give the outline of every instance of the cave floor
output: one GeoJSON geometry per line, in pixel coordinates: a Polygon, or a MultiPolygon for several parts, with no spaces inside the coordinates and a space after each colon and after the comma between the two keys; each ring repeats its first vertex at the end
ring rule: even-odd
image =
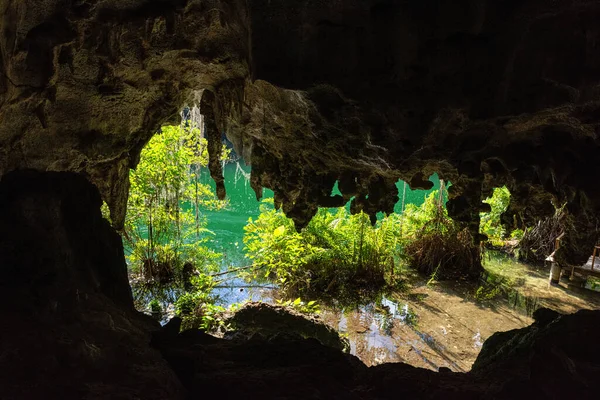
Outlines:
{"type": "Polygon", "coordinates": [[[465,282],[438,282],[428,284],[427,280],[414,275],[409,278],[408,290],[396,293],[382,300],[382,305],[373,309],[362,307],[357,310],[324,310],[320,317],[328,324],[347,336],[351,345],[351,352],[369,366],[390,362],[404,362],[414,366],[435,370],[444,367],[456,372],[468,372],[477,357],[484,341],[495,332],[521,328],[531,324],[533,319],[512,309],[506,300],[495,300],[489,304],[481,304],[473,298],[473,285],[465,282]]]}
{"type": "MultiPolygon", "coordinates": [[[[506,331],[525,327],[533,322],[531,315],[537,308],[546,307],[562,313],[573,313],[580,309],[600,309],[600,294],[582,288],[579,281],[569,282],[566,278],[556,287],[548,285],[548,269],[544,267],[533,267],[508,258],[489,257],[484,262],[486,270],[496,278],[493,284],[462,282],[433,282],[409,270],[405,271],[406,289],[383,297],[381,302],[343,309],[323,307],[319,318],[348,338],[352,353],[369,366],[392,362],[404,362],[413,366],[436,370],[444,367],[456,372],[468,372],[479,353],[484,341],[496,332],[506,331]],[[476,295],[479,288],[485,289],[482,295],[476,295]]],[[[271,302],[279,296],[275,290],[258,288],[247,294],[255,300],[271,302]]]]}
{"type": "Polygon", "coordinates": [[[528,265],[517,261],[511,258],[486,258],[484,265],[487,271],[501,278],[506,289],[510,292],[508,296],[512,307],[519,309],[523,313],[530,315],[538,308],[542,307],[549,308],[564,314],[573,313],[581,309],[600,309],[600,293],[583,288],[585,278],[575,270],[575,276],[569,280],[570,268],[564,268],[558,286],[549,286],[549,267],[528,265]]]}

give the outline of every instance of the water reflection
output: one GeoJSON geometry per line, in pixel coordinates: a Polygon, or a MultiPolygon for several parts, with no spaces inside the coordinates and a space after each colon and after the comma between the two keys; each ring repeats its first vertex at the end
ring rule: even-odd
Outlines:
{"type": "Polygon", "coordinates": [[[408,362],[414,365],[414,358],[421,359],[418,364],[436,370],[443,366],[458,371],[463,369],[447,357],[439,356],[447,350],[435,341],[431,335],[421,332],[417,328],[417,322],[418,318],[408,303],[400,303],[383,296],[380,301],[340,310],[326,309],[322,312],[321,318],[331,326],[336,326],[339,332],[348,338],[350,345],[350,353],[358,357],[369,366],[380,364],[386,362],[408,362]]]}

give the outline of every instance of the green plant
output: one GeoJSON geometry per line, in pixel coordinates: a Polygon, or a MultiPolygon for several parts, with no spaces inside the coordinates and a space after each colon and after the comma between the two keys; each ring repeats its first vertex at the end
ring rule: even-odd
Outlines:
{"type": "Polygon", "coordinates": [[[431,275],[429,279],[426,284],[428,286],[432,284],[436,281],[438,280],[438,276],[441,265],[442,265],[441,262],[440,262],[431,275]]]}
{"type": "Polygon", "coordinates": [[[520,241],[523,237],[525,232],[521,229],[516,229],[511,232],[510,238],[515,240],[519,240],[520,241]]]}
{"type": "Polygon", "coordinates": [[[182,318],[182,330],[189,329],[202,329],[208,331],[215,327],[218,323],[216,316],[217,312],[222,310],[214,305],[214,298],[210,294],[215,285],[215,281],[211,276],[202,274],[191,279],[191,287],[177,298],[175,302],[175,314],[182,318]]]}
{"type": "Polygon", "coordinates": [[[281,305],[279,306],[289,307],[293,309],[298,312],[306,314],[320,314],[320,308],[319,304],[315,301],[310,301],[306,303],[299,298],[294,299],[296,300],[289,300],[285,301],[281,300],[276,300],[276,304],[281,305]]]}
{"type": "Polygon", "coordinates": [[[494,246],[503,246],[506,232],[501,222],[501,216],[507,209],[510,203],[510,191],[505,187],[495,188],[492,196],[482,202],[489,204],[491,209],[491,212],[480,213],[480,232],[488,237],[489,242],[494,246]]]}
{"type": "Polygon", "coordinates": [[[101,209],[101,213],[104,219],[105,219],[110,223],[112,224],[112,221],[110,215],[110,210],[106,202],[104,200],[102,203],[101,209]]]}
{"type": "Polygon", "coordinates": [[[493,300],[501,294],[502,290],[500,286],[492,286],[483,284],[485,285],[480,285],[477,289],[475,293],[475,300],[480,302],[493,300]]]}
{"type": "MultiPolygon", "coordinates": [[[[206,227],[206,222],[202,217],[201,209],[223,209],[227,202],[217,201],[209,185],[199,183],[200,170],[208,164],[207,145],[199,130],[186,126],[165,126],[148,143],[141,152],[140,161],[136,169],[130,171],[130,188],[125,226],[122,234],[127,252],[127,260],[136,304],[143,304],[145,299],[152,298],[172,302],[188,290],[199,290],[202,285],[194,285],[190,282],[218,270],[221,255],[213,251],[205,245],[213,234],[206,227]]],[[[103,214],[108,218],[108,210],[104,205],[103,214]]]]}
{"type": "Polygon", "coordinates": [[[310,293],[339,298],[341,292],[348,288],[359,290],[376,290],[386,285],[386,275],[391,282],[396,264],[396,256],[399,249],[399,219],[387,217],[372,226],[367,215],[363,214],[350,215],[344,207],[334,213],[322,208],[302,232],[296,232],[293,222],[281,212],[273,209],[264,204],[261,208],[261,213],[255,221],[250,219],[245,228],[244,242],[247,255],[256,267],[264,270],[264,276],[275,281],[291,295],[297,293],[310,293]]]}
{"type": "Polygon", "coordinates": [[[157,299],[152,299],[148,305],[148,306],[150,310],[153,314],[161,314],[162,312],[162,307],[160,303],[157,299]]]}

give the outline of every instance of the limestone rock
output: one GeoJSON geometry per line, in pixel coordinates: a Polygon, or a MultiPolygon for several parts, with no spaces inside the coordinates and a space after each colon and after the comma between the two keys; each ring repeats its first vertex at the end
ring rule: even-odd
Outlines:
{"type": "Polygon", "coordinates": [[[230,0],[80,0],[69,2],[53,0],[24,0],[0,2],[0,174],[24,168],[82,173],[98,187],[109,206],[116,228],[123,226],[128,188],[128,170],[136,166],[142,147],[161,124],[177,121],[178,112],[185,104],[201,106],[211,128],[211,173],[224,196],[215,138],[223,131],[253,166],[252,185],[260,196],[263,186],[274,189],[276,201],[301,229],[321,206],[339,205],[354,196],[353,212],[389,212],[397,198],[396,181],[401,178],[417,187],[429,186],[425,178],[435,171],[452,184],[448,206],[451,216],[477,234],[481,204],[495,186],[507,185],[513,195],[503,222],[512,227],[526,225],[552,213],[553,204],[564,205],[577,223],[571,239],[556,256],[570,263],[584,262],[599,234],[600,192],[594,178],[600,171],[596,158],[600,148],[600,53],[597,47],[600,36],[600,4],[593,0],[499,2],[488,0],[398,2],[378,0],[310,1],[230,0]],[[343,196],[329,196],[336,179],[343,196]]]}
{"type": "Polygon", "coordinates": [[[34,171],[18,171],[5,175],[0,182],[0,312],[2,319],[0,326],[0,383],[3,399],[59,398],[66,399],[143,398],[148,399],[183,399],[184,391],[179,381],[158,352],[148,346],[151,332],[158,329],[157,323],[134,310],[120,237],[102,217],[100,211],[101,200],[96,188],[80,176],[73,173],[42,173],[34,171]]]}

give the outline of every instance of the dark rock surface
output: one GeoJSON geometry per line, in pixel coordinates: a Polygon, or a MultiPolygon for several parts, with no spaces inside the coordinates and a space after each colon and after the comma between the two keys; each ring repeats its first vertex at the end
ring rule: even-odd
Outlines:
{"type": "Polygon", "coordinates": [[[342,339],[336,331],[315,317],[299,313],[288,307],[272,305],[260,302],[250,302],[245,304],[224,322],[231,325],[231,331],[227,332],[227,336],[245,338],[261,337],[267,340],[278,340],[286,338],[304,339],[309,338],[315,339],[324,345],[342,351],[349,351],[349,345],[347,340],[342,339]]]}
{"type": "Polygon", "coordinates": [[[41,173],[33,171],[17,171],[4,176],[0,182],[0,398],[5,399],[105,399],[109,398],[174,399],[183,398],[184,391],[178,379],[158,352],[149,347],[150,334],[159,327],[156,322],[134,310],[120,237],[102,217],[100,211],[101,200],[96,188],[79,175],[66,173],[41,173]]]}
{"type": "Polygon", "coordinates": [[[472,373],[477,379],[489,381],[493,387],[508,398],[511,394],[515,397],[558,399],[571,398],[590,398],[597,397],[597,377],[600,372],[600,349],[596,338],[600,330],[600,311],[582,310],[572,315],[560,315],[553,311],[541,308],[534,315],[536,322],[526,328],[495,334],[486,341],[473,367],[472,373]]]}
{"type": "Polygon", "coordinates": [[[80,172],[96,184],[110,207],[115,226],[123,224],[128,187],[128,169],[136,166],[141,148],[161,124],[176,121],[182,105],[198,105],[207,118],[213,176],[224,195],[215,142],[222,131],[253,166],[252,183],[259,195],[263,186],[274,189],[277,202],[302,228],[320,206],[338,205],[354,196],[353,211],[390,211],[398,195],[394,184],[400,177],[418,188],[431,185],[424,178],[435,172],[453,184],[448,205],[451,215],[476,232],[482,202],[495,186],[507,185],[514,195],[504,221],[509,225],[532,223],[553,212],[552,202],[565,204],[577,223],[569,241],[556,255],[561,262],[585,262],[599,233],[600,193],[594,177],[598,175],[600,113],[600,4],[597,0],[527,1],[464,0],[458,1],[324,0],[127,0],[21,0],[0,3],[0,174],[19,168],[80,172]],[[330,197],[332,185],[338,180],[343,197],[330,197]]]}
{"type": "Polygon", "coordinates": [[[361,399],[353,393],[366,376],[367,367],[354,357],[332,348],[321,344],[315,339],[274,338],[270,340],[255,337],[250,340],[228,340],[215,338],[198,331],[186,331],[181,333],[168,335],[158,332],[159,340],[153,341],[175,371],[189,392],[188,398],[193,399],[208,397],[230,398],[267,399],[361,399]]]}
{"type": "Polygon", "coordinates": [[[600,311],[581,311],[570,316],[546,315],[530,327],[496,334],[487,340],[472,370],[467,373],[455,373],[446,369],[438,372],[417,368],[401,363],[390,363],[368,368],[353,356],[343,354],[312,339],[267,340],[255,337],[251,340],[225,340],[212,337],[197,331],[167,334],[159,332],[159,348],[190,392],[190,398],[199,398],[203,395],[256,398],[309,399],[503,399],[527,398],[534,399],[596,398],[597,375],[600,371],[598,343],[594,339],[600,332],[600,311]]]}

